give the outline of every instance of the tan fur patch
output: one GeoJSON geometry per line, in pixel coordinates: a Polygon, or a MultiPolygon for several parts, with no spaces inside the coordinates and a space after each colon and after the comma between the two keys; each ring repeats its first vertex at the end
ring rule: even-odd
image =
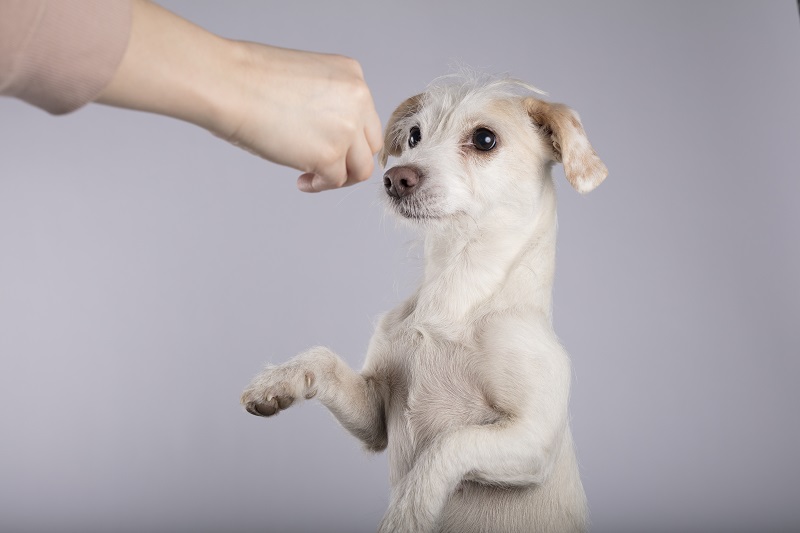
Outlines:
{"type": "Polygon", "coordinates": [[[385,167],[389,156],[398,156],[402,151],[399,132],[395,131],[395,125],[399,120],[409,117],[420,110],[423,94],[418,94],[407,99],[397,107],[390,117],[385,130],[384,145],[379,154],[379,162],[381,167],[385,167]]]}
{"type": "Polygon", "coordinates": [[[531,119],[541,130],[543,134],[550,137],[553,149],[554,160],[560,162],[564,165],[565,175],[572,186],[581,193],[589,192],[595,188],[607,177],[608,171],[589,142],[581,123],[567,106],[557,103],[550,103],[531,97],[525,99],[523,103],[531,119]]]}

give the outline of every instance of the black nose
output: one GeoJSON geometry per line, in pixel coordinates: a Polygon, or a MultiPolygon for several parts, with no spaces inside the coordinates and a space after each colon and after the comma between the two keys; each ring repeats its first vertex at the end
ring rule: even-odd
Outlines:
{"type": "Polygon", "coordinates": [[[409,166],[397,166],[388,170],[384,176],[384,186],[388,195],[395,198],[399,198],[407,196],[414,193],[419,184],[422,180],[422,175],[416,168],[409,166]]]}

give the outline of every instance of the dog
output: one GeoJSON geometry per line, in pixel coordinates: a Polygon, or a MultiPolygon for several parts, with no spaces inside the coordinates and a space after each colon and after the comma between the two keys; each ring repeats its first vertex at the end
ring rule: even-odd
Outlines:
{"type": "Polygon", "coordinates": [[[556,238],[556,197],[551,168],[561,161],[568,182],[582,194],[591,191],[605,179],[608,171],[588,141],[578,115],[565,105],[544,101],[540,91],[517,80],[474,75],[448,76],[400,104],[388,120],[380,163],[384,169],[390,155],[397,161],[383,176],[383,195],[390,210],[423,233],[425,262],[423,280],[413,296],[378,320],[362,371],[357,373],[327,348],[316,347],[279,366],[268,366],[243,393],[241,401],[250,414],[270,417],[301,399],[318,398],[369,451],[389,450],[391,503],[379,527],[379,533],[580,532],[587,528],[587,508],[567,417],[571,374],[570,359],[553,331],[551,307],[556,238]]]}

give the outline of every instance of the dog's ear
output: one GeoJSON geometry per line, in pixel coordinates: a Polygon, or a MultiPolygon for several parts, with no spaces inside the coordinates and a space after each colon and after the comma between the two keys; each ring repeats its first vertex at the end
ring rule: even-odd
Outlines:
{"type": "Polygon", "coordinates": [[[397,129],[397,125],[398,121],[411,116],[417,112],[421,107],[423,94],[418,94],[407,99],[398,106],[392,114],[386,126],[383,146],[379,153],[379,162],[381,167],[385,167],[389,156],[397,156],[402,152],[401,137],[402,131],[397,129]]]}
{"type": "Polygon", "coordinates": [[[552,144],[553,160],[563,163],[566,178],[575,189],[581,193],[587,193],[593,190],[606,178],[608,173],[607,169],[590,144],[577,114],[568,107],[562,104],[546,102],[533,97],[524,99],[524,105],[532,121],[552,144]]]}

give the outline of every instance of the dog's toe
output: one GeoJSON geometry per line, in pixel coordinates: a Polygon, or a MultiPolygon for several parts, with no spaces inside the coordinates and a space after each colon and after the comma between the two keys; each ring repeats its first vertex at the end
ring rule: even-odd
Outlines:
{"type": "Polygon", "coordinates": [[[290,396],[279,396],[275,399],[277,400],[278,408],[282,410],[288,408],[294,401],[294,397],[290,396]]]}
{"type": "Polygon", "coordinates": [[[265,417],[271,416],[277,413],[279,409],[274,401],[266,403],[256,404],[255,407],[256,411],[262,416],[267,416],[265,417]]]}
{"type": "Polygon", "coordinates": [[[268,417],[273,415],[278,412],[279,408],[274,398],[269,401],[259,402],[252,401],[245,403],[245,409],[251,414],[258,416],[268,417]]]}

